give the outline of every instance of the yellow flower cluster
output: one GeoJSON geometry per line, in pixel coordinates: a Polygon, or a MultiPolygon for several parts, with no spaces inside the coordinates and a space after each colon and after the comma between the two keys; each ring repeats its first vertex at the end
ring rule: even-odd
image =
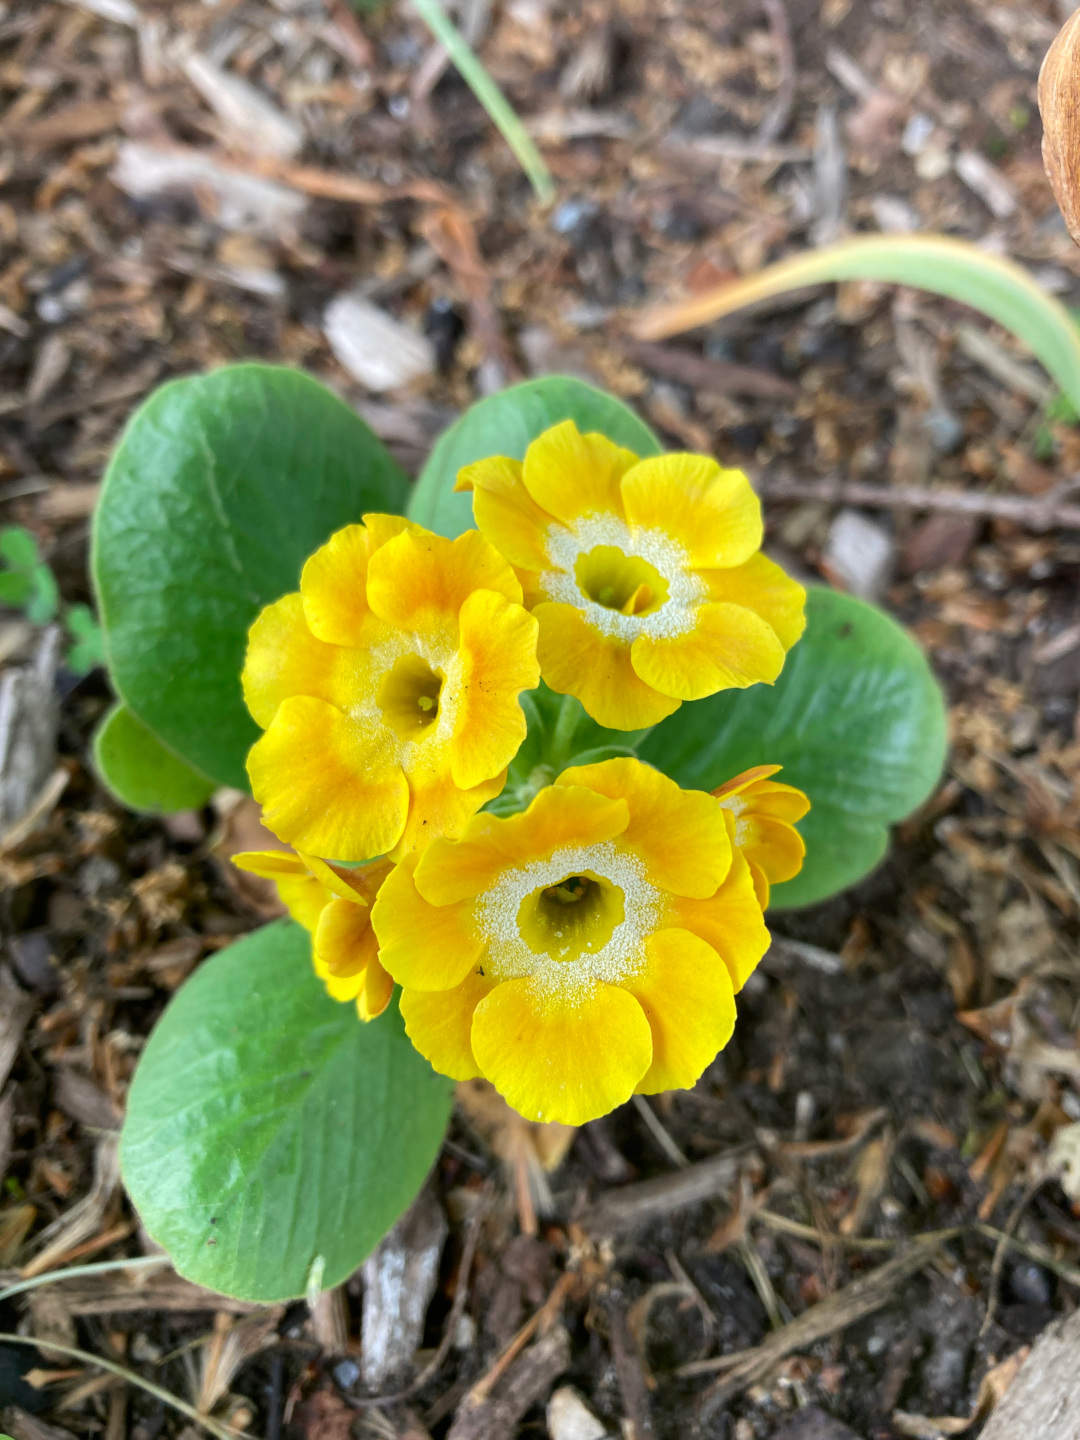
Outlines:
{"type": "Polygon", "coordinates": [[[252,627],[243,678],[247,706],[265,733],[250,752],[248,774],[270,830],[295,849],[241,854],[236,864],[274,880],[291,915],[311,931],[314,967],[330,993],[369,1021],[387,1007],[396,981],[407,1034],[437,1070],[459,1080],[483,1075],[526,1118],[580,1124],[639,1094],[691,1086],[729,1038],[735,1021],[735,996],[766,950],[769,886],[797,874],[805,851],[795,825],[809,807],[802,792],[773,780],[777,766],[759,766],[709,793],[686,790],[640,760],[624,758],[566,769],[520,813],[500,818],[479,811],[500,792],[527,728],[519,697],[543,679],[609,728],[636,729],[658,723],[686,700],[774,679],[803,628],[804,591],[761,554],[761,509],[744,475],[696,455],[642,459],[566,421],[532,442],[522,463],[498,456],[465,467],[457,485],[472,490],[477,529],[450,542],[396,516],[370,515],[334,535],[304,566],[299,590],[266,608],[252,627]]]}

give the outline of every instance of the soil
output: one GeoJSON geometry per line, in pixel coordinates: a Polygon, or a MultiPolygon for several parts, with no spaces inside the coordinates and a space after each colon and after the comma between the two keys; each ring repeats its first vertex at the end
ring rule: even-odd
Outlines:
{"type": "MultiPolygon", "coordinates": [[[[356,405],[414,475],[440,429],[477,397],[525,375],[568,371],[594,380],[636,407],[672,447],[708,450],[763,483],[779,476],[1050,499],[1050,525],[883,504],[862,510],[888,555],[875,595],[922,643],[949,698],[952,744],[943,782],[865,883],[823,906],[769,916],[778,943],[744,992],[736,1036],[696,1087],[587,1125],[543,1183],[543,1139],[475,1096],[462,1101],[432,1184],[451,1221],[419,1355],[385,1394],[421,1372],[454,1318],[450,1353],[408,1400],[371,1407],[357,1368],[363,1284],[349,1281],[333,1324],[299,1304],[271,1314],[235,1365],[222,1369],[221,1333],[253,1324],[205,1293],[168,1304],[99,1276],[76,1306],[66,1284],[0,1303],[0,1331],[78,1345],[197,1405],[222,1381],[211,1415],[271,1440],[344,1440],[345,1436],[573,1435],[544,1414],[552,1385],[573,1385],[611,1434],[739,1440],[877,1440],[978,1430],[1030,1344],[1080,1297],[1080,1195],[1053,1145],[1079,1119],[1080,532],[1053,523],[1054,489],[1080,469],[1080,433],[1017,341],[964,308],[912,291],[860,283],[818,289],[655,346],[632,339],[639,309],[850,233],[910,229],[955,234],[1020,262],[1067,305],[1080,304],[1080,253],[1068,238],[1039,162],[1037,67],[1068,5],[952,0],[621,0],[460,0],[458,20],[540,144],[559,191],[546,211],[476,102],[406,5],[348,10],[342,0],[8,1],[0,4],[0,522],[32,529],[68,603],[88,600],[88,521],[109,451],[134,405],[160,381],[245,357],[303,365],[356,405]],[[402,389],[373,393],[342,366],[322,331],[326,303],[351,288],[432,340],[434,367],[402,389]],[[291,222],[235,219],[210,181],[142,191],[130,178],[139,147],[158,147],[280,182],[296,201],[291,222]],[[224,114],[192,79],[195,52],[243,77],[295,128],[294,154],[267,154],[266,128],[224,114]],[[466,1392],[495,1366],[525,1403],[477,1422],[466,1392]],[[762,1365],[681,1375],[682,1368],[763,1345],[762,1365]],[[908,1239],[940,1233],[914,1270],[886,1269],[908,1239]],[[639,1223],[606,1228],[595,1216],[624,1190],[639,1223]],[[855,1319],[848,1285],[878,1275],[875,1307],[855,1319]],[[712,1160],[718,1179],[703,1200],[685,1190],[712,1160]],[[507,1355],[517,1330],[538,1315],[533,1348],[507,1355]],[[634,1185],[669,1176],[659,1207],[634,1185]]],[[[62,793],[34,832],[0,852],[0,918],[9,976],[0,992],[0,1034],[15,1035],[9,1080],[0,1072],[0,1283],[40,1255],[47,1226],[70,1238],[53,1265],[117,1259],[146,1245],[119,1190],[93,1183],[142,1044],[172,992],[200,960],[273,913],[270,896],[240,883],[221,858],[253,822],[238,796],[163,822],[126,813],[93,778],[87,740],[110,699],[105,676],[60,673],[62,793]],[[72,1211],[89,1194],[94,1224],[75,1233],[72,1211]]],[[[14,1440],[175,1436],[191,1424],[164,1402],[80,1363],[0,1341],[0,1412],[14,1440]]],[[[857,585],[829,538],[840,503],[792,498],[767,503],[768,548],[797,574],[857,585]]]]}

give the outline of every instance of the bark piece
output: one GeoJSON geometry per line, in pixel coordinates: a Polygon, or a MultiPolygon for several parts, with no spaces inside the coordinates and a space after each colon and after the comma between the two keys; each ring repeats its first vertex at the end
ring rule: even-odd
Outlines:
{"type": "Polygon", "coordinates": [[[422,1339],[426,1314],[437,1283],[440,1258],[448,1231],[445,1214],[430,1188],[425,1188],[408,1212],[365,1261],[362,1270],[364,1285],[361,1368],[364,1385],[377,1393],[388,1379],[406,1372],[422,1339]]]}
{"type": "Polygon", "coordinates": [[[981,1440],[1019,1440],[1024,1437],[1041,1440],[1076,1440],[1080,1410],[1080,1368],[1076,1362],[1080,1351],[1080,1310],[1066,1319],[1057,1321],[1046,1329],[981,1433],[981,1440]]]}
{"type": "Polygon", "coordinates": [[[556,1379],[568,1368],[570,1361],[570,1339],[565,1327],[558,1326],[522,1354],[496,1386],[493,1394],[478,1404],[470,1404],[467,1399],[458,1410],[446,1440],[511,1440],[519,1421],[530,1407],[544,1399],[556,1379]]]}
{"type": "Polygon", "coordinates": [[[7,668],[0,677],[0,833],[8,835],[33,808],[55,769],[59,709],[55,681],[59,659],[60,635],[58,627],[53,626],[44,632],[31,665],[7,668]]]}
{"type": "Polygon", "coordinates": [[[585,1229],[597,1234],[613,1234],[664,1216],[676,1210],[720,1196],[729,1196],[741,1164],[753,1147],[743,1146],[725,1152],[675,1174],[663,1176],[608,1192],[583,1215],[581,1222],[585,1229]]]}

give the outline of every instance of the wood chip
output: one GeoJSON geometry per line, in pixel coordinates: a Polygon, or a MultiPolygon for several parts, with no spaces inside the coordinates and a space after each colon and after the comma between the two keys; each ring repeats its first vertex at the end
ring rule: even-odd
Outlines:
{"type": "Polygon", "coordinates": [[[0,1088],[4,1085],[11,1070],[25,1030],[34,1009],[34,999],[17,985],[10,969],[5,965],[0,965],[0,1088]]]}
{"type": "Polygon", "coordinates": [[[581,1218],[582,1227],[595,1234],[614,1234],[710,1199],[730,1196],[740,1165],[752,1151],[753,1146],[740,1146],[671,1175],[663,1176],[607,1192],[581,1218]]]}
{"type": "Polygon", "coordinates": [[[184,72],[191,83],[227,127],[234,141],[251,155],[265,155],[287,160],[295,156],[303,146],[304,136],[301,127],[245,79],[221,68],[205,55],[192,53],[183,62],[184,72]]]}
{"type": "Polygon", "coordinates": [[[281,183],[226,166],[201,150],[179,146],[161,146],[132,141],[121,146],[110,178],[126,193],[141,200],[178,192],[191,195],[212,212],[208,217],[227,230],[255,233],[274,239],[294,232],[308,205],[304,197],[281,183]]]}

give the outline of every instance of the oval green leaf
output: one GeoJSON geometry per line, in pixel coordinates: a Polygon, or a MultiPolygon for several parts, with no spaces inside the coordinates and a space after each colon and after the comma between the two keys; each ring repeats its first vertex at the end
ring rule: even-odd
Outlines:
{"type": "Polygon", "coordinates": [[[640,339],[658,339],[704,325],[754,303],[793,290],[827,282],[860,279],[907,285],[960,301],[994,319],[1025,341],[1076,408],[1080,409],[1080,333],[1065,307],[1020,266],[957,238],[936,235],[855,237],[801,254],[679,302],[653,307],[639,315],[633,330],[640,339]]]}
{"type": "Polygon", "coordinates": [[[133,810],[154,813],[169,813],[203,807],[216,787],[207,778],[194,770],[167,748],[120,701],[108,711],[93,737],[93,758],[100,778],[121,802],[133,810]]]}
{"type": "Polygon", "coordinates": [[[545,430],[567,419],[573,420],[582,432],[599,432],[640,456],[661,454],[659,441],[642,421],[622,403],[594,387],[571,377],[554,376],[523,382],[476,403],[439,438],[415,486],[407,511],[411,519],[438,533],[452,538],[473,527],[471,494],[453,492],[457,476],[462,466],[495,454],[522,460],[530,443],[545,430]]]}
{"type": "Polygon", "coordinates": [[[414,1199],[436,1158],[449,1116],[454,1086],[434,1072],[406,1038],[396,1004],[374,1023],[361,1023],[354,1006],[331,1001],[313,972],[307,933],[291,922],[277,922],[228,947],[202,965],[175,995],[149,1039],[131,1087],[121,1146],[122,1173],[129,1193],[151,1236],[166,1248],[178,1273],[203,1286],[242,1299],[269,1302],[304,1296],[313,1275],[328,1289],[350,1275],[414,1199]]]}
{"type": "Polygon", "coordinates": [[[808,848],[803,870],[792,881],[772,887],[772,908],[789,908],[819,902],[856,882],[873,869],[887,849],[889,827],[911,813],[928,797],[941,775],[946,747],[946,716],[942,691],[913,637],[880,610],[853,597],[818,587],[809,591],[807,632],[790,653],[776,685],[727,692],[685,705],[643,740],[639,754],[685,786],[710,790],[753,765],[778,764],[784,767],[778,779],[802,788],[810,797],[813,809],[799,827],[808,848]]]}
{"type": "Polygon", "coordinates": [[[302,563],[336,530],[370,511],[401,513],[408,486],[401,471],[365,423],[318,382],[294,370],[247,363],[171,383],[155,392],[130,420],[108,470],[94,523],[92,570],[114,687],[133,713],[179,755],[220,783],[246,788],[245,755],[259,733],[243,704],[240,679],[248,629],[261,608],[297,586],[302,563]]]}

